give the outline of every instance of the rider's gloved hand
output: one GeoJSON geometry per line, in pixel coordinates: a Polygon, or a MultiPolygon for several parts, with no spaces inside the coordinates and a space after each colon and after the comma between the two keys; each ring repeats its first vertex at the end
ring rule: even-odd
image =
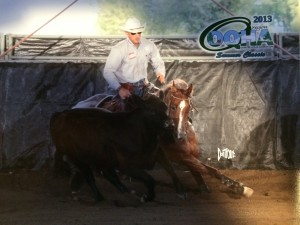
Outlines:
{"type": "Polygon", "coordinates": [[[129,97],[131,94],[129,90],[121,86],[117,89],[118,91],[118,93],[121,98],[121,99],[125,99],[129,97]]]}
{"type": "Polygon", "coordinates": [[[157,81],[158,79],[160,83],[163,84],[165,83],[165,75],[159,72],[155,75],[157,76],[157,81]]]}

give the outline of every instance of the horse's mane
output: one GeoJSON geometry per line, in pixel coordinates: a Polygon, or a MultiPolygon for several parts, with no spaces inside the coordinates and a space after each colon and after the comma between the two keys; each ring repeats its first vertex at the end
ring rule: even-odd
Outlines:
{"type": "Polygon", "coordinates": [[[173,81],[174,83],[176,88],[179,89],[185,90],[188,89],[188,84],[183,80],[178,78],[176,79],[171,81],[166,85],[170,87],[173,85],[173,81]]]}
{"type": "Polygon", "coordinates": [[[179,90],[187,90],[188,88],[188,84],[183,80],[178,78],[176,79],[175,79],[171,81],[164,87],[163,92],[166,94],[164,95],[168,94],[168,93],[173,85],[173,81],[175,85],[175,87],[179,90]]]}

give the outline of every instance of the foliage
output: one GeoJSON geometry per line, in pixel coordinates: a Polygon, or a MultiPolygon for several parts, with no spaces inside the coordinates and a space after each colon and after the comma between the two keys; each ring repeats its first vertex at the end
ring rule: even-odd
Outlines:
{"type": "MultiPolygon", "coordinates": [[[[183,1],[179,0],[98,0],[100,6],[98,19],[101,35],[116,35],[123,34],[119,27],[123,25],[127,18],[134,16],[147,24],[145,34],[174,35],[193,35],[197,34],[201,31],[208,25],[218,20],[232,16],[212,1],[194,0],[183,1]]],[[[251,19],[253,15],[259,15],[272,14],[275,20],[274,26],[282,25],[286,31],[296,30],[297,22],[296,18],[299,14],[296,9],[299,8],[297,0],[289,0],[285,1],[279,0],[215,0],[237,16],[245,16],[251,19]]]]}
{"type": "Polygon", "coordinates": [[[248,12],[244,12],[242,11],[246,11],[243,9],[240,11],[244,13],[243,14],[248,16],[249,18],[254,15],[272,15],[274,19],[273,23],[271,24],[274,28],[274,31],[282,29],[283,32],[295,31],[298,29],[297,28],[293,26],[292,22],[298,12],[296,10],[298,6],[298,0],[284,0],[286,1],[278,0],[256,0],[252,7],[248,4],[250,3],[243,0],[247,6],[249,10],[248,12]]]}
{"type": "Polygon", "coordinates": [[[300,1],[290,1],[292,0],[288,1],[290,2],[291,14],[293,19],[292,20],[290,24],[293,31],[300,33],[300,1]]]}

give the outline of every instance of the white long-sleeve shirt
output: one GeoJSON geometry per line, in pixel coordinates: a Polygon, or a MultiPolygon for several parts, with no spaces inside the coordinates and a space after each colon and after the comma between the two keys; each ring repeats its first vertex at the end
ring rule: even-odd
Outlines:
{"type": "Polygon", "coordinates": [[[120,42],[112,48],[110,53],[108,57],[104,68],[103,75],[108,83],[110,88],[117,89],[120,85],[120,83],[134,83],[144,78],[147,82],[147,71],[148,63],[150,62],[156,75],[159,72],[165,75],[165,66],[163,61],[155,44],[147,39],[141,38],[139,47],[138,48],[127,38],[120,42]]]}

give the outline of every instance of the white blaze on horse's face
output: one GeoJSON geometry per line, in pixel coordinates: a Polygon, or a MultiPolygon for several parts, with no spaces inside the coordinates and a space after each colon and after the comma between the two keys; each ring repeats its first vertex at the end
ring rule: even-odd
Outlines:
{"type": "Polygon", "coordinates": [[[177,138],[179,139],[185,137],[186,134],[185,133],[183,130],[183,124],[184,120],[183,115],[183,111],[186,106],[186,104],[184,100],[182,100],[179,105],[180,112],[179,116],[179,120],[177,130],[177,138]]]}

